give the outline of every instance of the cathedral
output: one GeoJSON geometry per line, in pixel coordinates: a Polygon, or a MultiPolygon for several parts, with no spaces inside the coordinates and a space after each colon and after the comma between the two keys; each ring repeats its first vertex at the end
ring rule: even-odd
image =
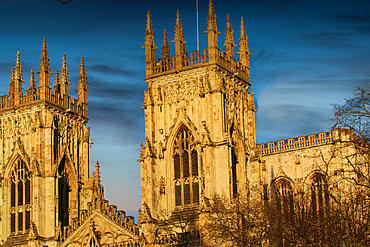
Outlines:
{"type": "Polygon", "coordinates": [[[207,246],[202,239],[202,227],[205,222],[205,208],[214,195],[222,195],[232,199],[254,185],[261,187],[265,198],[269,198],[278,192],[288,194],[307,187],[319,181],[318,167],[322,164],[316,153],[328,153],[335,139],[344,138],[346,133],[335,131],[326,132],[263,144],[256,144],[254,93],[251,89],[248,40],[242,18],[240,24],[239,44],[234,43],[232,24],[228,15],[224,44],[226,52],[220,51],[218,39],[219,35],[213,1],[210,0],[207,27],[208,47],[202,51],[187,52],[180,16],[178,11],[173,39],[175,50],[172,57],[166,30],[164,30],[161,58],[156,60],[153,25],[148,11],[144,46],[147,89],[144,93],[145,143],[141,145],[140,155],[142,208],[139,212],[138,222],[104,198],[104,190],[101,182],[99,162],[95,166],[95,171],[91,172],[90,153],[91,138],[88,124],[88,87],[84,61],[82,57],[78,81],[78,100],[69,96],[69,77],[66,55],[63,56],[60,71],[50,72],[47,43],[43,41],[39,70],[39,86],[32,69],[28,88],[23,95],[22,85],[24,81],[19,51],[12,69],[8,95],[0,97],[0,195],[0,246],[173,246],[207,246]],[[54,87],[50,88],[52,73],[54,78],[54,87]],[[237,57],[234,49],[238,46],[237,57]]]}

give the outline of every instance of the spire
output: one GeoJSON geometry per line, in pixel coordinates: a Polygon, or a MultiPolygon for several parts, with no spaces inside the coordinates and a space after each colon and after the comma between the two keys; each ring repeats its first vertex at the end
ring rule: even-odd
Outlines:
{"type": "Polygon", "coordinates": [[[61,71],[61,77],[60,88],[61,94],[67,95],[69,94],[68,87],[71,83],[69,83],[68,69],[66,60],[66,56],[67,55],[63,54],[63,59],[61,71]]]}
{"type": "MultiPolygon", "coordinates": [[[[88,101],[88,95],[87,93],[91,90],[88,90],[87,84],[87,80],[84,62],[84,58],[82,57],[81,56],[80,72],[79,74],[78,89],[74,91],[78,91],[78,100],[79,102],[85,104],[87,107],[88,101]]],[[[86,109],[87,111],[87,108],[86,109]]]]}
{"type": "Polygon", "coordinates": [[[57,69],[55,75],[56,75],[54,85],[54,95],[56,95],[56,93],[60,93],[60,88],[59,73],[57,69]]]}
{"type": "Polygon", "coordinates": [[[248,40],[245,29],[243,17],[242,16],[241,21],[240,35],[239,42],[239,52],[236,53],[239,54],[241,63],[248,68],[250,68],[249,61],[249,55],[252,53],[249,53],[248,42],[248,40]]]}
{"type": "Polygon", "coordinates": [[[209,3],[209,11],[207,19],[208,20],[207,31],[204,32],[208,34],[208,48],[218,48],[218,36],[216,35],[221,34],[218,32],[217,25],[217,19],[214,8],[213,1],[214,0],[210,0],[209,3]]]}
{"type": "Polygon", "coordinates": [[[40,75],[40,88],[42,88],[49,87],[49,74],[52,74],[52,72],[50,72],[49,65],[49,60],[48,55],[46,38],[44,38],[43,43],[41,56],[40,63],[40,67],[38,72],[40,75]]]}
{"type": "Polygon", "coordinates": [[[150,76],[152,73],[152,68],[154,67],[155,59],[155,49],[157,49],[157,47],[155,47],[154,40],[154,32],[152,28],[152,22],[150,13],[148,10],[147,18],[147,22],[145,36],[145,41],[144,46],[141,47],[145,49],[145,58],[146,72],[146,76],[150,76]]]}
{"type": "Polygon", "coordinates": [[[236,46],[234,42],[233,34],[233,30],[231,26],[229,14],[227,16],[227,25],[225,33],[225,42],[224,46],[226,46],[226,54],[233,58],[234,58],[234,47],[236,47],[236,46]]]}
{"type": "Polygon", "coordinates": [[[163,33],[164,35],[162,49],[162,60],[166,60],[170,59],[170,47],[168,41],[166,29],[164,29],[164,33],[163,33]]]}
{"type": "Polygon", "coordinates": [[[31,69],[30,82],[30,83],[28,91],[32,94],[36,93],[36,85],[35,80],[34,71],[35,70],[31,69]]]}

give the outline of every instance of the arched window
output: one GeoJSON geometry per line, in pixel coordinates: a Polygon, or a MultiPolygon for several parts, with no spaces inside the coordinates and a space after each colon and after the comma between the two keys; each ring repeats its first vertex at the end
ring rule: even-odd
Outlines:
{"type": "Polygon", "coordinates": [[[58,178],[59,176],[58,185],[58,193],[59,205],[58,203],[59,211],[59,221],[61,222],[62,226],[62,227],[70,225],[69,224],[69,206],[70,193],[71,189],[68,182],[69,178],[68,177],[68,172],[66,168],[65,159],[66,158],[63,158],[59,166],[58,171],[58,178]]]}
{"type": "Polygon", "coordinates": [[[198,170],[198,154],[196,149],[196,145],[193,139],[191,132],[184,126],[182,126],[179,131],[175,139],[174,146],[173,158],[174,172],[175,194],[175,206],[183,206],[195,204],[199,204],[199,193],[198,170]]]}
{"type": "Polygon", "coordinates": [[[278,212],[282,213],[287,217],[293,216],[292,215],[294,211],[293,192],[292,186],[290,182],[285,179],[281,179],[276,185],[276,200],[277,204],[278,212]]]}
{"type": "Polygon", "coordinates": [[[13,169],[10,174],[10,196],[11,194],[10,203],[10,219],[11,233],[16,234],[20,234],[29,229],[30,227],[31,194],[30,177],[29,171],[24,161],[20,158],[18,158],[15,163],[13,169]]]}
{"type": "Polygon", "coordinates": [[[311,184],[311,197],[312,213],[313,217],[322,216],[323,216],[324,211],[324,207],[326,206],[328,199],[328,195],[326,190],[325,189],[325,184],[324,177],[322,174],[318,173],[312,177],[311,184]]]}

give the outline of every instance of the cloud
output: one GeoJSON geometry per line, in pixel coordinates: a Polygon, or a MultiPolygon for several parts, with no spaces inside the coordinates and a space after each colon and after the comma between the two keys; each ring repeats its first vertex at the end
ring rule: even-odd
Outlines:
{"type": "Polygon", "coordinates": [[[127,76],[132,77],[137,76],[140,74],[139,71],[135,70],[126,69],[114,67],[102,64],[98,64],[100,65],[94,65],[89,67],[89,69],[95,73],[111,74],[119,76],[127,76]]]}
{"type": "Polygon", "coordinates": [[[329,130],[328,128],[331,124],[330,118],[331,114],[330,110],[320,107],[316,107],[288,104],[281,104],[277,104],[271,105],[257,113],[257,130],[258,140],[264,143],[294,137],[316,133],[327,131],[329,130]]]}

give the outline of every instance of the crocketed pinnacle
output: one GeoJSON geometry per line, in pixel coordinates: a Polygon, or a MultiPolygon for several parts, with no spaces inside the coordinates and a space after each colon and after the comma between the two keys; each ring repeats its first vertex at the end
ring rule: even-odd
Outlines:
{"type": "MultiPolygon", "coordinates": [[[[208,48],[212,49],[217,48],[218,48],[218,34],[221,34],[218,32],[217,25],[217,19],[214,8],[213,1],[214,0],[210,0],[209,3],[209,10],[207,20],[208,20],[207,31],[204,32],[207,33],[208,37],[208,48]]],[[[210,54],[214,54],[215,51],[210,51],[210,54]]]]}
{"type": "Polygon", "coordinates": [[[48,55],[46,38],[44,38],[43,43],[41,56],[40,63],[40,67],[38,72],[40,75],[40,88],[44,89],[49,87],[49,75],[53,73],[51,72],[50,71],[49,64],[49,60],[48,55]]]}
{"type": "Polygon", "coordinates": [[[184,38],[183,29],[181,22],[179,10],[178,9],[177,14],[175,29],[175,35],[173,43],[175,43],[175,54],[176,56],[180,56],[186,54],[186,50],[184,38]]]}
{"type": "Polygon", "coordinates": [[[152,27],[152,23],[151,16],[150,12],[148,10],[147,17],[147,22],[145,36],[145,46],[153,46],[154,48],[154,32],[152,27]]]}
{"type": "Polygon", "coordinates": [[[168,40],[167,35],[166,29],[164,29],[164,33],[163,33],[164,35],[162,49],[162,58],[163,60],[171,58],[170,57],[170,48],[168,40]]]}
{"type": "Polygon", "coordinates": [[[35,70],[31,69],[30,79],[29,90],[30,92],[35,93],[36,89],[36,85],[34,71],[35,70]]]}
{"type": "Polygon", "coordinates": [[[68,66],[67,68],[66,56],[67,55],[63,54],[63,60],[61,70],[61,83],[60,81],[61,87],[61,93],[67,95],[68,95],[68,85],[72,84],[70,83],[69,83],[68,66]]]}
{"type": "Polygon", "coordinates": [[[209,11],[207,19],[208,21],[207,31],[209,32],[212,31],[217,32],[217,19],[214,8],[213,1],[214,0],[210,0],[209,3],[209,11]]]}
{"type": "Polygon", "coordinates": [[[48,73],[50,71],[49,66],[49,61],[47,48],[47,42],[45,37],[43,40],[42,53],[41,52],[40,66],[40,71],[38,72],[44,72],[48,73]]]}
{"type": "Polygon", "coordinates": [[[241,19],[240,37],[239,40],[239,51],[240,52],[236,53],[240,55],[240,62],[244,65],[249,68],[249,54],[250,56],[248,45],[248,40],[245,29],[243,16],[241,19]]]}
{"type": "Polygon", "coordinates": [[[152,26],[152,22],[150,13],[148,10],[147,18],[147,22],[145,35],[145,39],[144,46],[141,47],[145,49],[145,56],[146,70],[146,74],[149,75],[150,73],[150,69],[152,68],[153,64],[155,61],[155,49],[157,49],[157,47],[155,47],[154,36],[154,32],[152,26]]]}
{"type": "Polygon", "coordinates": [[[225,42],[224,46],[226,46],[226,54],[233,58],[234,58],[234,47],[236,47],[236,44],[234,43],[233,30],[231,26],[229,14],[227,16],[227,25],[225,33],[225,42]]]}
{"type": "Polygon", "coordinates": [[[54,93],[55,95],[58,91],[59,94],[60,90],[60,83],[59,76],[59,72],[60,71],[56,70],[55,76],[54,89],[53,87],[54,91],[54,93]]]}
{"type": "Polygon", "coordinates": [[[15,71],[14,80],[20,82],[20,83],[24,82],[23,77],[22,70],[22,66],[20,58],[20,53],[18,50],[17,55],[17,57],[15,67],[15,71]]]}
{"type": "Polygon", "coordinates": [[[98,160],[96,163],[95,169],[96,167],[95,178],[95,182],[97,186],[101,186],[101,181],[100,166],[98,160]]]}
{"type": "Polygon", "coordinates": [[[87,83],[86,80],[87,79],[86,75],[86,71],[84,63],[84,59],[85,58],[81,57],[80,64],[79,80],[79,84],[80,82],[83,83],[87,83]]]}
{"type": "Polygon", "coordinates": [[[86,69],[85,71],[84,59],[85,58],[81,57],[80,71],[79,75],[78,88],[76,91],[78,91],[78,101],[87,105],[88,104],[87,93],[91,90],[88,90],[87,84],[86,69]]]}
{"type": "Polygon", "coordinates": [[[9,94],[10,96],[13,95],[14,85],[15,72],[15,68],[13,67],[12,66],[11,79],[10,77],[9,90],[9,94]]]}

